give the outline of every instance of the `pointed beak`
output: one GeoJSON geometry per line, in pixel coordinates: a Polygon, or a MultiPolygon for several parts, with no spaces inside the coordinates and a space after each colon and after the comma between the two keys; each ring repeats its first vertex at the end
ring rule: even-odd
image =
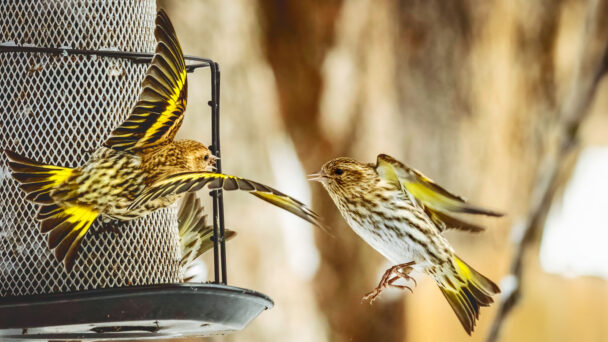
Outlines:
{"type": "Polygon", "coordinates": [[[312,181],[323,182],[327,179],[327,175],[322,171],[316,173],[310,174],[307,177],[309,181],[312,181]]]}
{"type": "Polygon", "coordinates": [[[206,169],[206,171],[216,171],[216,164],[219,159],[220,161],[220,158],[212,154],[210,156],[210,160],[209,164],[206,169]]]}
{"type": "Polygon", "coordinates": [[[216,163],[220,158],[212,154],[209,155],[210,159],[209,162],[205,169],[205,171],[210,172],[212,172],[216,170],[216,163]]]}

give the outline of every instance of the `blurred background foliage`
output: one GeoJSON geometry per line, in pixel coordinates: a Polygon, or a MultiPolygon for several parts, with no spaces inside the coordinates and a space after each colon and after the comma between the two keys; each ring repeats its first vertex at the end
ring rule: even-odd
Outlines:
{"type": "MultiPolygon", "coordinates": [[[[501,305],[482,310],[480,321],[472,338],[465,334],[448,304],[429,278],[420,278],[413,294],[390,290],[371,306],[361,302],[361,296],[373,288],[389,263],[358,238],[347,226],[321,186],[307,183],[304,174],[316,172],[325,161],[343,155],[374,163],[377,153],[387,153],[418,169],[471,202],[509,213],[503,220],[478,219],[488,230],[478,235],[450,232],[446,234],[460,255],[482,273],[501,284],[508,295],[514,283],[508,275],[521,254],[519,303],[503,319],[498,341],[608,341],[608,285],[605,277],[556,265],[549,274],[539,258],[547,211],[556,211],[583,150],[608,146],[608,83],[606,79],[608,36],[608,0],[470,1],[323,0],[301,1],[199,0],[162,1],[158,3],[172,18],[186,54],[210,57],[221,64],[222,162],[225,172],[242,175],[276,187],[312,205],[332,228],[335,239],[247,195],[226,193],[226,225],[240,234],[228,244],[228,284],[254,289],[271,295],[276,307],[264,313],[244,331],[216,339],[228,341],[481,341],[487,338],[501,305]]],[[[190,77],[188,114],[179,135],[210,143],[207,75],[203,73],[190,77]]],[[[553,246],[564,259],[583,258],[602,260],[607,275],[606,249],[577,257],[591,240],[608,241],[606,220],[587,221],[582,211],[577,225],[569,226],[565,234],[584,235],[578,248],[553,246]]],[[[608,204],[601,194],[601,183],[594,184],[600,189],[598,197],[578,197],[577,201],[608,204]]]]}

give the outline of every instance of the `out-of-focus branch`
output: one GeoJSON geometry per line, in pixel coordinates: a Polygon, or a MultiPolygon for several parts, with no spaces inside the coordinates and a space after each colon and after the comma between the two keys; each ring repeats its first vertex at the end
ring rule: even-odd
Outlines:
{"type": "Polygon", "coordinates": [[[552,165],[547,168],[544,174],[539,177],[535,191],[539,196],[534,197],[528,220],[525,226],[524,231],[514,253],[511,265],[508,284],[510,288],[503,289],[504,293],[501,299],[500,306],[486,341],[491,342],[497,341],[502,327],[506,319],[521,298],[521,287],[524,270],[523,261],[529,248],[533,245],[542,230],[549,210],[556,194],[564,182],[564,177],[571,172],[573,165],[572,160],[579,150],[578,139],[579,128],[588,114],[590,106],[595,96],[600,80],[608,71],[608,44],[597,72],[589,84],[588,89],[580,96],[581,100],[571,109],[572,113],[561,113],[570,115],[562,115],[566,120],[562,128],[561,141],[558,153],[552,165]]]}
{"type": "Polygon", "coordinates": [[[532,246],[538,235],[539,230],[543,226],[555,194],[561,185],[562,174],[566,173],[566,162],[575,150],[576,142],[576,133],[564,139],[561,150],[556,162],[549,169],[543,177],[539,177],[535,191],[543,196],[537,196],[538,200],[534,203],[527,223],[521,238],[515,250],[510,269],[509,280],[507,284],[509,288],[503,287],[503,294],[498,312],[493,323],[491,331],[486,341],[491,342],[497,341],[500,331],[505,320],[509,314],[519,301],[521,296],[521,286],[523,271],[523,261],[530,246],[532,246]]]}

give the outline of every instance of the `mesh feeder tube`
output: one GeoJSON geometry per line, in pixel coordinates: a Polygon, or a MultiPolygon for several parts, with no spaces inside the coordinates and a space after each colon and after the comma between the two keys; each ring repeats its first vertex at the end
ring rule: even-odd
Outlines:
{"type": "MultiPolygon", "coordinates": [[[[158,210],[143,218],[125,223],[120,234],[102,233],[92,239],[84,239],[80,256],[71,273],[66,273],[62,264],[55,260],[35,219],[37,208],[26,200],[9,173],[5,153],[0,153],[0,332],[0,338],[67,339],[110,338],[207,335],[241,330],[262,311],[272,306],[270,298],[255,292],[223,285],[184,285],[180,265],[180,249],[176,206],[158,210]]],[[[89,156],[126,117],[138,96],[148,64],[136,59],[108,56],[107,51],[121,51],[152,55],[156,43],[153,32],[156,13],[155,1],[34,1],[0,0],[0,45],[7,47],[20,46],[22,50],[0,51],[0,132],[0,149],[9,149],[45,163],[71,167],[83,164],[89,156]],[[27,51],[30,47],[90,50],[87,54],[27,51]]],[[[102,227],[95,221],[91,234],[102,227]]]]}
{"type": "MultiPolygon", "coordinates": [[[[138,96],[147,65],[133,63],[125,59],[102,57],[94,55],[59,55],[24,52],[0,53],[0,105],[2,109],[0,147],[22,153],[47,164],[73,166],[82,165],[114,128],[124,120],[138,96]]],[[[120,234],[100,234],[94,239],[84,239],[82,253],[72,272],[66,273],[47,246],[46,237],[40,233],[36,216],[37,206],[26,201],[16,183],[8,174],[6,157],[2,153],[0,160],[3,170],[0,179],[2,229],[0,239],[0,296],[16,296],[87,290],[112,287],[180,282],[179,249],[175,207],[160,210],[140,220],[126,223],[120,234]]],[[[83,6],[77,1],[33,2],[2,1],[0,5],[0,43],[42,47],[69,47],[77,49],[110,49],[149,53],[154,53],[155,41],[153,33],[156,8],[154,1],[140,1],[127,5],[120,2],[96,2],[95,6],[83,6]]],[[[100,222],[94,222],[92,234],[101,227],[100,222]]]]}

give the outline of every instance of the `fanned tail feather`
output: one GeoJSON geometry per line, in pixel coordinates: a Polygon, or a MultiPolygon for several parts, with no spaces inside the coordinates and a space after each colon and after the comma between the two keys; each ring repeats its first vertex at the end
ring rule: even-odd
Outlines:
{"type": "Polygon", "coordinates": [[[439,284],[440,289],[454,311],[460,321],[466,332],[470,335],[474,329],[476,321],[479,317],[480,306],[489,306],[493,301],[492,296],[501,292],[499,287],[490,280],[476,271],[455,255],[456,274],[451,276],[446,276],[445,280],[439,284]]]}
{"type": "Polygon", "coordinates": [[[46,165],[32,160],[12,151],[5,150],[5,153],[9,160],[8,165],[12,172],[12,177],[20,183],[20,188],[27,194],[26,199],[35,203],[42,204],[52,204],[53,202],[50,196],[52,190],[72,176],[75,170],[68,168],[51,165],[46,165]]]}
{"type": "Polygon", "coordinates": [[[72,176],[76,170],[63,167],[42,164],[6,149],[5,153],[9,160],[8,164],[14,179],[20,183],[20,188],[27,194],[26,199],[36,203],[41,204],[36,219],[41,222],[40,227],[42,233],[48,233],[48,244],[50,249],[54,250],[55,257],[59,261],[63,261],[68,272],[72,269],[79,250],[80,243],[99,213],[88,206],[76,205],[65,207],[55,204],[50,194],[53,190],[72,176]]]}
{"type": "Polygon", "coordinates": [[[48,244],[50,249],[54,250],[55,257],[59,261],[63,261],[67,272],[71,271],[80,248],[81,241],[99,214],[98,212],[88,207],[79,205],[75,205],[68,207],[62,207],[55,204],[40,206],[37,218],[41,223],[40,227],[42,233],[48,233],[48,244]]]}

